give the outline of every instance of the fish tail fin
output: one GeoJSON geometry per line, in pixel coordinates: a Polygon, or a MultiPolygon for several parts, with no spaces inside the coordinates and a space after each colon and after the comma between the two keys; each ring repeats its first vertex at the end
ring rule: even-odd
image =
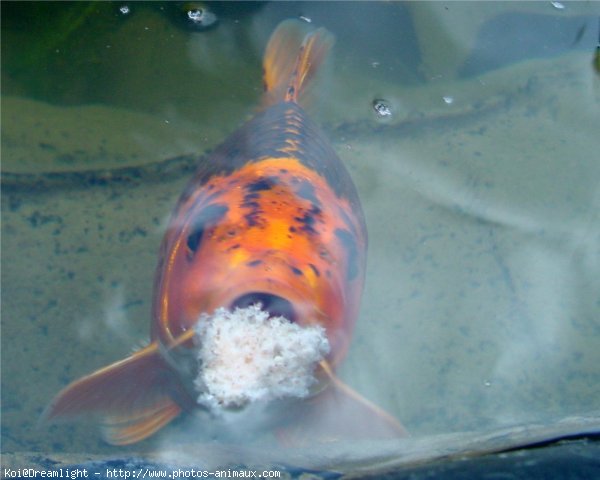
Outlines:
{"type": "Polygon", "coordinates": [[[268,43],[263,60],[265,92],[265,104],[269,105],[282,101],[286,101],[301,104],[311,82],[320,66],[324,61],[334,42],[334,36],[324,28],[312,29],[305,23],[298,20],[289,19],[282,22],[273,33],[268,43]]]}
{"type": "Polygon", "coordinates": [[[48,421],[91,414],[100,418],[105,439],[110,443],[117,445],[131,444],[146,438],[167,424],[181,412],[182,408],[175,400],[182,391],[183,387],[179,385],[172,370],[161,356],[157,342],[153,343],[120,361],[99,370],[74,382],[61,391],[44,412],[42,421],[48,421]]]}

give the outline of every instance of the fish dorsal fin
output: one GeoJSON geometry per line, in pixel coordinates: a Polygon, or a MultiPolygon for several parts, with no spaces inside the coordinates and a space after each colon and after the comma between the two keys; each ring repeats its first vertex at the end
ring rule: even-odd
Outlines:
{"type": "Polygon", "coordinates": [[[106,440],[111,443],[121,445],[132,443],[144,439],[169,422],[180,413],[181,407],[174,399],[182,396],[181,388],[173,379],[172,369],[166,364],[159,351],[158,344],[154,342],[147,347],[120,361],[99,370],[73,383],[60,392],[46,410],[41,420],[51,420],[88,415],[96,416],[104,427],[106,440]]]}
{"type": "Polygon", "coordinates": [[[283,100],[301,104],[311,80],[325,59],[334,42],[334,36],[324,28],[314,30],[304,22],[289,19],[281,23],[272,35],[267,46],[263,61],[265,90],[265,104],[270,105],[283,100]]]}

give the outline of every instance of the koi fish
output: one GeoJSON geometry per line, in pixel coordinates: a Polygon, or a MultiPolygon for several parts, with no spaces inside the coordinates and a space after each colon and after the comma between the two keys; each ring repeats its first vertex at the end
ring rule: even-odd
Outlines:
{"type": "Polygon", "coordinates": [[[366,224],[356,188],[340,159],[301,106],[306,90],[333,43],[333,36],[323,28],[312,30],[297,20],[286,20],[275,30],[266,48],[264,59],[264,108],[211,153],[202,163],[178,200],[162,243],[155,279],[151,343],[131,356],[75,381],[59,393],[45,413],[48,419],[92,414],[98,416],[108,442],[119,445],[131,444],[150,436],[183,412],[200,408],[192,380],[197,372],[191,353],[194,327],[201,314],[221,308],[234,309],[259,303],[272,317],[281,316],[300,325],[319,325],[324,328],[331,350],[316,367],[317,389],[310,399],[296,400],[303,424],[330,425],[339,436],[351,424],[354,432],[370,430],[379,424],[378,435],[399,436],[405,432],[396,420],[341,382],[334,373],[347,352],[359,308],[364,283],[367,241],[366,224]],[[333,414],[339,421],[327,423],[333,414]]]}

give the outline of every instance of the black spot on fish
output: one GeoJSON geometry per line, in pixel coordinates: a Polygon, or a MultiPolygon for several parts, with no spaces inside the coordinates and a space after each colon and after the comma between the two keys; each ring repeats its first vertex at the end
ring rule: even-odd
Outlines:
{"type": "Polygon", "coordinates": [[[320,276],[320,273],[316,266],[310,263],[308,265],[312,270],[314,274],[318,277],[320,276]]]}
{"type": "Polygon", "coordinates": [[[256,201],[260,196],[258,193],[253,193],[245,195],[243,203],[240,205],[244,208],[250,209],[250,212],[245,215],[247,221],[249,226],[254,226],[258,225],[258,220],[263,211],[260,208],[260,203],[256,201]]]}
{"type": "Polygon", "coordinates": [[[319,251],[319,257],[329,262],[331,261],[330,255],[327,249],[325,248],[320,248],[319,251]]]}
{"type": "Polygon", "coordinates": [[[255,192],[269,190],[278,183],[278,179],[275,177],[264,177],[257,180],[251,183],[247,187],[247,192],[255,192]]]}
{"type": "Polygon", "coordinates": [[[258,212],[252,212],[244,216],[246,220],[248,226],[251,227],[259,226],[260,224],[259,219],[260,217],[258,212]]]}
{"type": "Polygon", "coordinates": [[[190,251],[194,253],[196,252],[201,242],[206,228],[218,222],[228,211],[228,206],[221,204],[214,204],[208,206],[199,212],[195,219],[191,223],[187,240],[187,245],[190,251]]]}
{"type": "Polygon", "coordinates": [[[260,222],[259,221],[263,212],[260,208],[260,203],[253,201],[243,203],[243,207],[251,209],[249,213],[245,214],[244,218],[246,219],[248,226],[252,227],[255,226],[259,226],[260,222]]]}
{"type": "Polygon", "coordinates": [[[246,265],[250,267],[254,267],[260,265],[262,262],[262,260],[255,260],[248,262],[246,265]]]}
{"type": "Polygon", "coordinates": [[[304,231],[310,234],[315,234],[317,233],[314,227],[316,221],[314,216],[312,212],[309,211],[304,213],[303,217],[294,217],[295,220],[302,224],[300,230],[304,231]]]}
{"type": "Polygon", "coordinates": [[[290,268],[294,274],[299,276],[303,275],[303,272],[299,269],[295,267],[291,266],[290,268]]]}
{"type": "Polygon", "coordinates": [[[244,196],[244,201],[245,203],[260,198],[260,194],[258,193],[249,193],[244,196]]]}
{"type": "Polygon", "coordinates": [[[358,273],[358,266],[357,262],[358,254],[358,250],[354,239],[351,233],[347,230],[340,229],[336,229],[334,233],[338,238],[346,251],[347,261],[347,279],[350,280],[354,279],[358,273]]]}

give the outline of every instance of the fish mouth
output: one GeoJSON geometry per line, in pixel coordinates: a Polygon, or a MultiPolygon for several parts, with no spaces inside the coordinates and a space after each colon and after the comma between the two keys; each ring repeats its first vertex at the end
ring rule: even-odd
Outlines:
{"type": "Polygon", "coordinates": [[[292,322],[296,322],[297,316],[294,308],[291,302],[283,297],[266,292],[254,291],[239,296],[231,302],[230,308],[245,308],[256,304],[260,304],[262,310],[268,312],[270,317],[283,317],[292,322]]]}

